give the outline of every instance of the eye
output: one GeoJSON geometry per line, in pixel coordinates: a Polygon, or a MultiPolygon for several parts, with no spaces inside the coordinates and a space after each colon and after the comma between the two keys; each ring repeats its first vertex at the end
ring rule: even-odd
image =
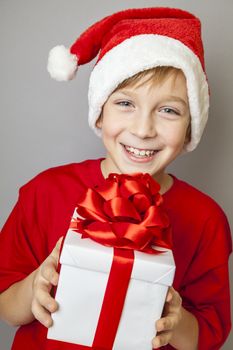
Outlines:
{"type": "Polygon", "coordinates": [[[172,108],[168,107],[164,107],[160,109],[160,112],[168,114],[180,115],[180,113],[176,110],[172,108]]]}
{"type": "Polygon", "coordinates": [[[133,107],[133,106],[132,102],[125,100],[123,100],[116,103],[116,104],[122,107],[133,107]]]}

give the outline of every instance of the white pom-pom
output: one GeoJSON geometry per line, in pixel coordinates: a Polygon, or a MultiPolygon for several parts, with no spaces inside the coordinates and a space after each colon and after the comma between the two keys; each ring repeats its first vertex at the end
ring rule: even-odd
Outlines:
{"type": "Polygon", "coordinates": [[[77,55],[71,54],[69,49],[68,49],[62,45],[58,46],[57,46],[50,50],[48,60],[47,69],[50,74],[50,76],[54,79],[58,81],[65,81],[72,80],[74,77],[78,67],[77,59],[77,55]]]}

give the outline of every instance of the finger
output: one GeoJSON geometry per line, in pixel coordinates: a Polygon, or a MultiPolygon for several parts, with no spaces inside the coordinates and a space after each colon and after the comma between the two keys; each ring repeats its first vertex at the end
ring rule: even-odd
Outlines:
{"type": "Polygon", "coordinates": [[[53,322],[51,317],[50,313],[43,308],[36,300],[33,300],[31,310],[35,318],[42,324],[47,328],[51,326],[53,322]]]}
{"type": "Polygon", "coordinates": [[[63,238],[63,237],[64,236],[60,237],[55,246],[53,250],[50,255],[51,256],[57,260],[58,262],[60,251],[61,246],[63,238]]]}
{"type": "Polygon", "coordinates": [[[168,331],[169,332],[163,332],[152,339],[152,343],[153,349],[156,349],[162,347],[160,346],[164,346],[168,344],[171,338],[172,334],[172,333],[168,331]]]}
{"type": "Polygon", "coordinates": [[[170,303],[173,297],[173,296],[169,291],[166,298],[166,302],[169,303],[170,303]]]}
{"type": "Polygon", "coordinates": [[[59,260],[60,248],[62,243],[63,237],[59,237],[61,238],[57,241],[56,245],[51,253],[44,263],[42,267],[42,274],[45,279],[55,286],[58,284],[59,275],[57,271],[58,262],[59,260]]]}
{"type": "Polygon", "coordinates": [[[44,262],[41,266],[41,274],[44,279],[48,282],[55,286],[56,286],[58,282],[59,276],[58,272],[56,270],[57,266],[57,262],[49,256],[44,262]]]}
{"type": "Polygon", "coordinates": [[[176,292],[173,295],[173,296],[170,302],[170,305],[174,310],[181,307],[182,303],[182,299],[179,294],[180,293],[176,292]]]}
{"type": "Polygon", "coordinates": [[[171,287],[169,287],[166,298],[166,302],[170,302],[172,300],[173,296],[173,288],[171,287]]]}
{"type": "Polygon", "coordinates": [[[167,295],[166,299],[166,303],[169,303],[171,306],[180,307],[182,303],[182,297],[181,299],[180,295],[174,288],[170,287],[168,292],[167,295]]]}
{"type": "Polygon", "coordinates": [[[160,319],[156,322],[156,328],[157,332],[166,331],[173,329],[176,323],[175,322],[175,318],[171,316],[166,316],[168,317],[164,317],[160,319]]]}
{"type": "Polygon", "coordinates": [[[58,304],[55,299],[51,297],[47,290],[39,289],[41,290],[36,291],[35,298],[38,303],[45,309],[51,313],[55,312],[58,308],[58,304]]]}

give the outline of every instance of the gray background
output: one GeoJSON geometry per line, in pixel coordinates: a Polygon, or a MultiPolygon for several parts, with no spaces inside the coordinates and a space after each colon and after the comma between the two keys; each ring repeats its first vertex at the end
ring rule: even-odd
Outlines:
{"type": "MultiPolygon", "coordinates": [[[[87,126],[87,96],[88,78],[94,62],[80,68],[75,81],[67,83],[58,83],[50,79],[46,71],[47,54],[52,47],[58,44],[70,45],[80,33],[90,25],[104,16],[125,8],[159,6],[181,7],[194,13],[202,19],[203,36],[205,47],[207,72],[211,89],[211,106],[209,123],[201,143],[195,152],[184,156],[176,161],[169,170],[212,196],[224,209],[233,228],[232,204],[233,200],[233,159],[232,155],[233,141],[232,94],[233,78],[232,70],[233,54],[232,26],[233,0],[160,1],[119,1],[100,0],[96,1],[54,0],[22,0],[18,1],[8,0],[0,0],[0,45],[1,49],[0,80],[0,116],[1,120],[0,135],[0,226],[3,225],[17,198],[18,188],[39,172],[49,167],[71,162],[77,162],[87,158],[94,158],[105,155],[101,142],[87,126]]],[[[15,329],[0,323],[0,350],[9,350],[15,329]]],[[[222,349],[233,349],[233,339],[232,334],[222,349]]],[[[231,259],[231,274],[233,269],[231,259]]]]}

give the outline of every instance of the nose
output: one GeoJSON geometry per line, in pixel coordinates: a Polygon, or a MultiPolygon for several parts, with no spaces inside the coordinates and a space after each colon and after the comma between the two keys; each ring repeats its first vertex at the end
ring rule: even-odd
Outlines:
{"type": "Polygon", "coordinates": [[[148,138],[155,137],[157,133],[156,128],[156,122],[154,117],[152,113],[146,112],[141,112],[139,116],[138,114],[136,117],[132,122],[131,129],[131,133],[139,138],[143,139],[148,138]]]}

